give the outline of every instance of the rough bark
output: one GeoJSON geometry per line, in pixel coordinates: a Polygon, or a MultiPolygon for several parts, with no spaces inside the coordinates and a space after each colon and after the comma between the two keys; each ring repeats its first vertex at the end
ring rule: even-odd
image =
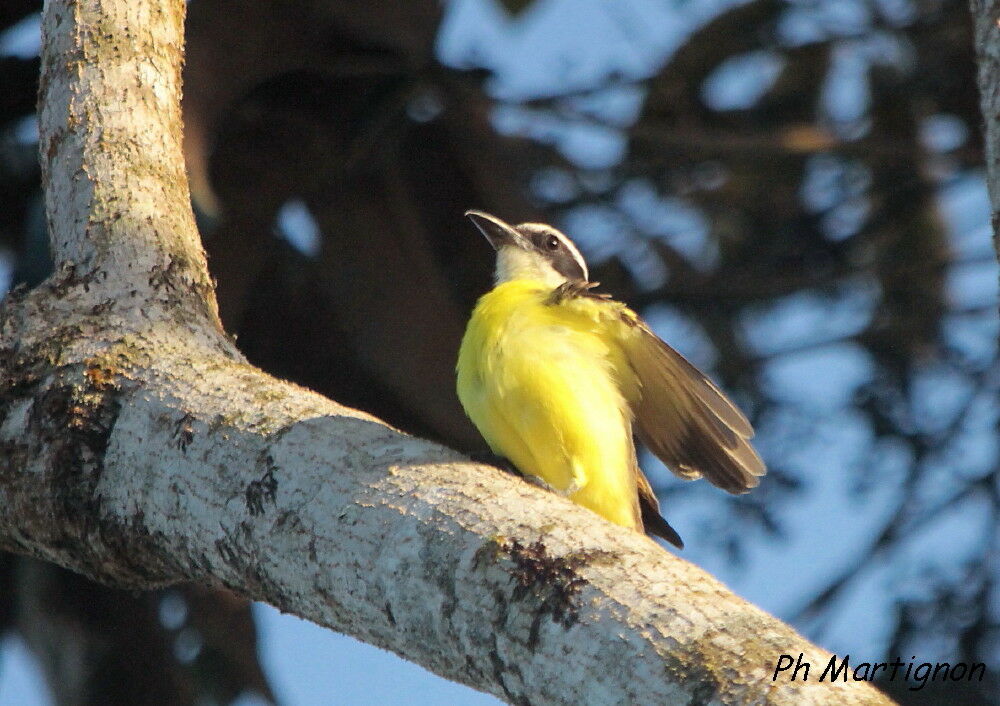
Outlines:
{"type": "Polygon", "coordinates": [[[987,183],[990,197],[995,248],[1000,252],[1000,3],[996,0],[970,0],[970,6],[973,17],[981,108],[985,123],[985,152],[987,172],[987,183]]]}
{"type": "Polygon", "coordinates": [[[771,682],[778,655],[803,653],[814,665],[826,664],[830,655],[643,536],[622,530],[573,504],[439,446],[399,433],[376,419],[269,376],[247,364],[218,324],[214,296],[190,210],[180,144],[179,84],[184,1],[50,0],[45,9],[40,146],[56,275],[32,292],[12,293],[4,303],[0,326],[0,548],[44,558],[115,586],[147,588],[191,580],[222,586],[389,649],[442,675],[518,703],[887,703],[884,697],[864,683],[771,682]]]}

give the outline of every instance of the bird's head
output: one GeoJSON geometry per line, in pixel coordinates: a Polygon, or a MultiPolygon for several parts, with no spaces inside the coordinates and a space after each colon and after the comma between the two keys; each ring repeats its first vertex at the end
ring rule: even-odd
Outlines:
{"type": "Polygon", "coordinates": [[[568,237],[551,226],[539,223],[523,223],[513,227],[495,216],[481,211],[469,210],[465,214],[479,229],[497,253],[495,280],[499,284],[513,280],[527,280],[536,281],[556,287],[568,281],[587,281],[589,276],[587,266],[578,249],[568,237]]]}

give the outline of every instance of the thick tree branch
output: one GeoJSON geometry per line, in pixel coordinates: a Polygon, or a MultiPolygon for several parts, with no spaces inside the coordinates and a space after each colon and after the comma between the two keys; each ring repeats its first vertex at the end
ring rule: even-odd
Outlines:
{"type": "Polygon", "coordinates": [[[985,123],[985,149],[987,172],[986,178],[990,196],[995,249],[1000,250],[1000,3],[996,0],[970,0],[970,6],[973,17],[981,108],[985,123]]]}
{"type": "Polygon", "coordinates": [[[114,585],[145,588],[189,580],[219,585],[386,648],[455,680],[495,694],[513,703],[887,703],[867,684],[770,681],[778,655],[802,653],[817,666],[830,658],[788,627],[735,596],[708,575],[641,536],[609,524],[590,512],[491,468],[470,464],[449,450],[397,432],[377,420],[249,367],[218,326],[212,290],[191,215],[180,153],[179,82],[184,1],[49,0],[44,17],[41,146],[56,276],[32,292],[7,297],[0,324],[0,547],[45,558],[114,585]]]}

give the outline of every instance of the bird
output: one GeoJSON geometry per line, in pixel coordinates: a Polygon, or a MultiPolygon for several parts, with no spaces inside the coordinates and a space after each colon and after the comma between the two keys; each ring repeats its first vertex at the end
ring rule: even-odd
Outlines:
{"type": "Polygon", "coordinates": [[[606,294],[596,292],[583,256],[570,238],[552,226],[541,223],[510,224],[484,211],[470,210],[465,213],[497,253],[493,287],[476,303],[460,345],[456,369],[456,391],[462,407],[494,454],[508,460],[526,478],[593,511],[616,525],[657,536],[682,549],[680,534],[661,516],[658,500],[637,462],[635,436],[679,478],[703,478],[731,494],[742,494],[757,486],[767,468],[749,441],[755,433],[748,419],[715,383],[660,338],[633,310],[606,294]]]}

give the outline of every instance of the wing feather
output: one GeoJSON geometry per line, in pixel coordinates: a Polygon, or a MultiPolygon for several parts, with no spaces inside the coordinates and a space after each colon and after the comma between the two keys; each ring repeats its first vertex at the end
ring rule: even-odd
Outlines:
{"type": "Polygon", "coordinates": [[[623,346],[627,359],[637,377],[639,388],[635,393],[632,408],[639,437],[673,472],[683,478],[692,479],[702,476],[718,487],[735,494],[746,492],[759,484],[759,479],[766,471],[765,465],[748,441],[754,433],[749,421],[713,382],[657,336],[632,311],[622,307],[620,316],[623,346]]]}

